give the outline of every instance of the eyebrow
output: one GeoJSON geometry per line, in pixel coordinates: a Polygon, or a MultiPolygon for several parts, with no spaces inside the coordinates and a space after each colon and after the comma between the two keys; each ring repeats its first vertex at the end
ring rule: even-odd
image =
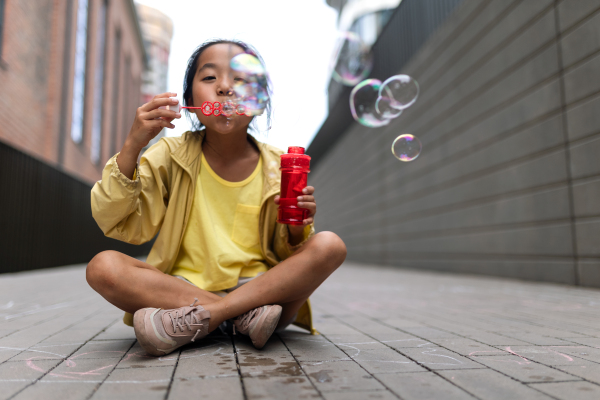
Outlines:
{"type": "Polygon", "coordinates": [[[207,63],[202,66],[202,67],[198,69],[198,73],[199,73],[205,69],[210,68],[216,69],[217,68],[216,64],[212,63],[207,63]]]}

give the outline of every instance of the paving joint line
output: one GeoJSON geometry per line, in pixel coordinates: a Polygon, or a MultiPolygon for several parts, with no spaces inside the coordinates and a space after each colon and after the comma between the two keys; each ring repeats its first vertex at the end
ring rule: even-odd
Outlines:
{"type": "Polygon", "coordinates": [[[275,333],[278,338],[279,338],[286,348],[289,353],[295,361],[304,375],[305,377],[322,399],[324,399],[322,392],[321,392],[310,378],[306,372],[301,364],[285,342],[279,333],[275,333]]]}

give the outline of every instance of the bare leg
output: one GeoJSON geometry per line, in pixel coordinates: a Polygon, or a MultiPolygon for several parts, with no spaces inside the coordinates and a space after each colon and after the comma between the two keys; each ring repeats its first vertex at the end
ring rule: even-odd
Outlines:
{"type": "Polygon", "coordinates": [[[166,275],[150,265],[118,252],[108,251],[100,253],[88,264],[87,273],[88,284],[112,304],[125,311],[133,313],[139,309],[147,307],[170,309],[190,304],[194,298],[199,298],[198,303],[211,312],[209,331],[213,331],[224,321],[238,316],[254,308],[269,304],[279,304],[284,307],[280,321],[286,322],[294,315],[313,291],[321,285],[324,280],[342,264],[346,255],[346,248],[342,240],[332,232],[321,232],[316,235],[290,257],[268,271],[232,292],[224,298],[198,288],[170,275],[166,275]]]}
{"type": "Polygon", "coordinates": [[[199,299],[198,304],[204,305],[221,300],[220,296],[198,288],[175,277],[165,274],[149,264],[115,251],[104,251],[93,258],[88,265],[86,272],[86,278],[91,287],[111,303],[122,310],[133,314],[141,308],[150,307],[167,309],[178,308],[192,303],[195,297],[199,299]]]}

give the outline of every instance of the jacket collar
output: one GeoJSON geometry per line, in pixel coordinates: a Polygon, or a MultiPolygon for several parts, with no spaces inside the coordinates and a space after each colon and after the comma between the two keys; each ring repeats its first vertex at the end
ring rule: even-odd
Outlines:
{"type": "MultiPolygon", "coordinates": [[[[202,152],[202,142],[205,136],[205,132],[201,131],[197,132],[187,131],[182,136],[181,144],[174,149],[171,153],[171,158],[183,169],[188,173],[194,182],[197,178],[199,171],[199,162],[202,152]]],[[[280,179],[279,166],[280,164],[279,155],[272,146],[257,141],[253,136],[250,136],[251,140],[255,143],[260,152],[263,159],[263,174],[264,178],[263,193],[263,197],[270,196],[278,193],[280,189],[280,179]]]]}

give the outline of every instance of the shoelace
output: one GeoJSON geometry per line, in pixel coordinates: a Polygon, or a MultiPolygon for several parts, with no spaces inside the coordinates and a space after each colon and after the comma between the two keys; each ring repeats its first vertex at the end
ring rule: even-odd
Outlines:
{"type": "Polygon", "coordinates": [[[260,310],[263,307],[259,307],[251,310],[244,314],[243,315],[239,320],[239,324],[240,324],[242,330],[247,330],[253,318],[257,316],[259,314],[260,310]]]}
{"type": "MultiPolygon", "coordinates": [[[[174,316],[173,313],[168,313],[172,323],[174,332],[177,332],[178,327],[183,333],[184,329],[184,323],[191,332],[192,330],[191,324],[200,324],[200,327],[204,327],[200,319],[194,313],[198,308],[193,306],[198,302],[198,298],[195,298],[195,301],[189,307],[193,307],[180,315],[178,310],[175,311],[174,316]]],[[[196,332],[191,341],[194,342],[194,341],[201,330],[199,327],[196,332]]]]}

